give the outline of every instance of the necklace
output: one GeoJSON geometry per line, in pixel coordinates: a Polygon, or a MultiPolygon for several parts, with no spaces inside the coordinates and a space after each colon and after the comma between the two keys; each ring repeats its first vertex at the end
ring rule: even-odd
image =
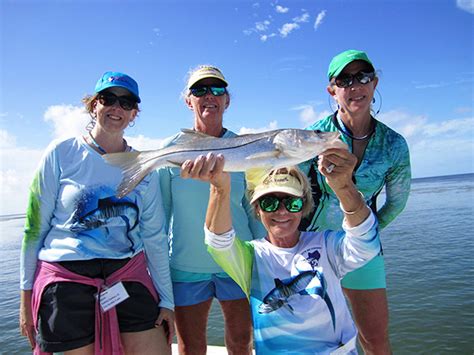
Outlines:
{"type": "Polygon", "coordinates": [[[340,129],[343,133],[349,137],[354,140],[365,140],[368,138],[370,138],[374,131],[375,130],[372,130],[367,134],[363,136],[355,136],[351,134],[344,124],[338,113],[336,115],[338,125],[340,129]]]}
{"type": "Polygon", "coordinates": [[[96,141],[92,135],[90,131],[89,132],[89,136],[93,145],[98,149],[101,154],[107,154],[107,153],[96,141]]]}
{"type": "MultiPolygon", "coordinates": [[[[107,153],[104,148],[99,145],[92,135],[90,131],[89,132],[89,136],[91,140],[92,145],[101,153],[99,154],[107,154],[107,153]]],[[[123,151],[127,151],[128,145],[125,139],[123,139],[123,151]]]]}

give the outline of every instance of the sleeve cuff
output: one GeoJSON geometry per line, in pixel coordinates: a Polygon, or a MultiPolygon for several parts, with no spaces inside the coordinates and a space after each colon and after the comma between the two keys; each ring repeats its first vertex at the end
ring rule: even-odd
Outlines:
{"type": "Polygon", "coordinates": [[[376,217],[372,211],[371,210],[369,215],[362,223],[357,226],[353,227],[348,227],[346,224],[346,220],[344,219],[342,227],[346,233],[347,234],[352,236],[353,235],[364,235],[371,230],[374,224],[377,223],[376,217]]]}
{"type": "Polygon", "coordinates": [[[215,249],[223,250],[231,248],[233,241],[235,237],[235,231],[233,228],[229,231],[225,233],[221,234],[216,234],[208,230],[207,226],[204,224],[205,243],[215,249]]]}

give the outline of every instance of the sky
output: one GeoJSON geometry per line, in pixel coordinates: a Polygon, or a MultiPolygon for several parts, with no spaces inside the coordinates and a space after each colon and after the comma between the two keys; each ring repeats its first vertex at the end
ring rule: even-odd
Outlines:
{"type": "Polygon", "coordinates": [[[231,104],[224,116],[224,125],[239,134],[279,128],[303,128],[331,113],[335,107],[326,91],[328,64],[333,56],[346,49],[366,50],[380,77],[374,106],[376,118],[402,134],[409,144],[413,178],[474,172],[473,64],[474,0],[382,0],[240,1],[226,0],[162,1],[64,0],[22,1],[0,0],[0,214],[24,213],[26,207],[28,187],[44,150],[52,140],[83,134],[89,118],[80,102],[83,96],[92,93],[97,80],[106,70],[122,71],[136,79],[140,86],[141,110],[135,126],[127,129],[125,138],[135,149],[157,149],[163,139],[193,125],[193,116],[180,97],[188,71],[200,64],[211,64],[220,67],[229,83],[231,104]]]}

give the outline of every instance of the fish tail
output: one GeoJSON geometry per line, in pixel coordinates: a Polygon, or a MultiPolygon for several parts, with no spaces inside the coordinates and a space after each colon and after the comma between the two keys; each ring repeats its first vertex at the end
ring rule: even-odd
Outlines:
{"type": "Polygon", "coordinates": [[[122,180],[117,189],[116,195],[118,198],[122,198],[133,190],[143,179],[147,175],[154,169],[159,166],[159,161],[155,159],[145,152],[132,151],[134,152],[130,152],[107,154],[103,156],[108,164],[122,168],[123,174],[122,180]]]}

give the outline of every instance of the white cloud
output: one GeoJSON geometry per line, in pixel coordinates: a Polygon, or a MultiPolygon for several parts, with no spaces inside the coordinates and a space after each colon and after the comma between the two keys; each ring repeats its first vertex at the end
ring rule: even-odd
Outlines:
{"type": "Polygon", "coordinates": [[[289,8],[278,5],[275,8],[276,12],[281,13],[287,13],[289,10],[289,8]]]}
{"type": "Polygon", "coordinates": [[[82,107],[70,105],[55,105],[48,107],[44,115],[45,121],[53,124],[54,130],[54,139],[63,139],[87,133],[85,128],[90,120],[90,117],[82,107]]]}
{"type": "Polygon", "coordinates": [[[260,32],[266,31],[267,30],[269,25],[270,25],[270,21],[268,20],[264,20],[266,21],[258,22],[255,25],[255,29],[260,32]]]}
{"type": "Polygon", "coordinates": [[[43,150],[30,149],[25,147],[16,146],[17,139],[6,131],[1,131],[2,146],[0,150],[0,215],[11,214],[24,213],[26,210],[28,194],[28,188],[34,172],[43,153],[43,150]]]}
{"type": "Polygon", "coordinates": [[[421,132],[429,119],[425,116],[415,115],[405,112],[398,110],[393,110],[378,115],[377,118],[401,134],[406,138],[414,136],[419,136],[420,130],[421,132]]]}
{"type": "Polygon", "coordinates": [[[296,23],[304,23],[309,21],[310,17],[310,15],[309,14],[305,12],[300,16],[294,17],[293,20],[296,23]]]}
{"type": "Polygon", "coordinates": [[[317,16],[315,20],[314,26],[314,30],[317,30],[320,25],[322,24],[323,20],[324,19],[326,14],[326,10],[322,10],[317,16]]]}
{"type": "Polygon", "coordinates": [[[270,38],[274,37],[277,35],[274,33],[272,33],[268,35],[261,35],[260,38],[262,42],[264,42],[270,38]]]}
{"type": "Polygon", "coordinates": [[[0,148],[5,149],[16,145],[16,137],[15,137],[11,135],[5,130],[0,130],[0,148]]]}
{"type": "Polygon", "coordinates": [[[404,136],[408,142],[411,158],[413,176],[418,177],[444,175],[470,172],[474,172],[474,142],[472,139],[474,132],[474,117],[460,118],[452,118],[436,122],[432,122],[427,116],[411,114],[400,110],[395,110],[379,115],[377,118],[404,136]]]}
{"type": "Polygon", "coordinates": [[[253,133],[257,133],[272,130],[278,129],[278,125],[277,121],[271,121],[268,126],[257,128],[250,128],[244,127],[240,128],[238,135],[253,133]]]}
{"type": "Polygon", "coordinates": [[[130,137],[126,136],[125,139],[126,139],[128,144],[137,150],[155,150],[160,148],[165,138],[161,139],[155,139],[146,137],[140,134],[140,135],[134,137],[130,137]]]}
{"type": "Polygon", "coordinates": [[[300,26],[296,23],[286,23],[279,29],[280,35],[284,38],[288,36],[291,32],[299,28],[300,26]]]}
{"type": "Polygon", "coordinates": [[[299,116],[301,122],[303,123],[304,127],[306,127],[326,117],[332,113],[328,110],[324,110],[319,112],[319,113],[315,111],[314,107],[311,105],[303,105],[295,107],[294,106],[293,110],[300,111],[299,116]]]}
{"type": "Polygon", "coordinates": [[[474,1],[472,0],[457,0],[456,3],[457,7],[472,14],[474,14],[474,1]]]}

